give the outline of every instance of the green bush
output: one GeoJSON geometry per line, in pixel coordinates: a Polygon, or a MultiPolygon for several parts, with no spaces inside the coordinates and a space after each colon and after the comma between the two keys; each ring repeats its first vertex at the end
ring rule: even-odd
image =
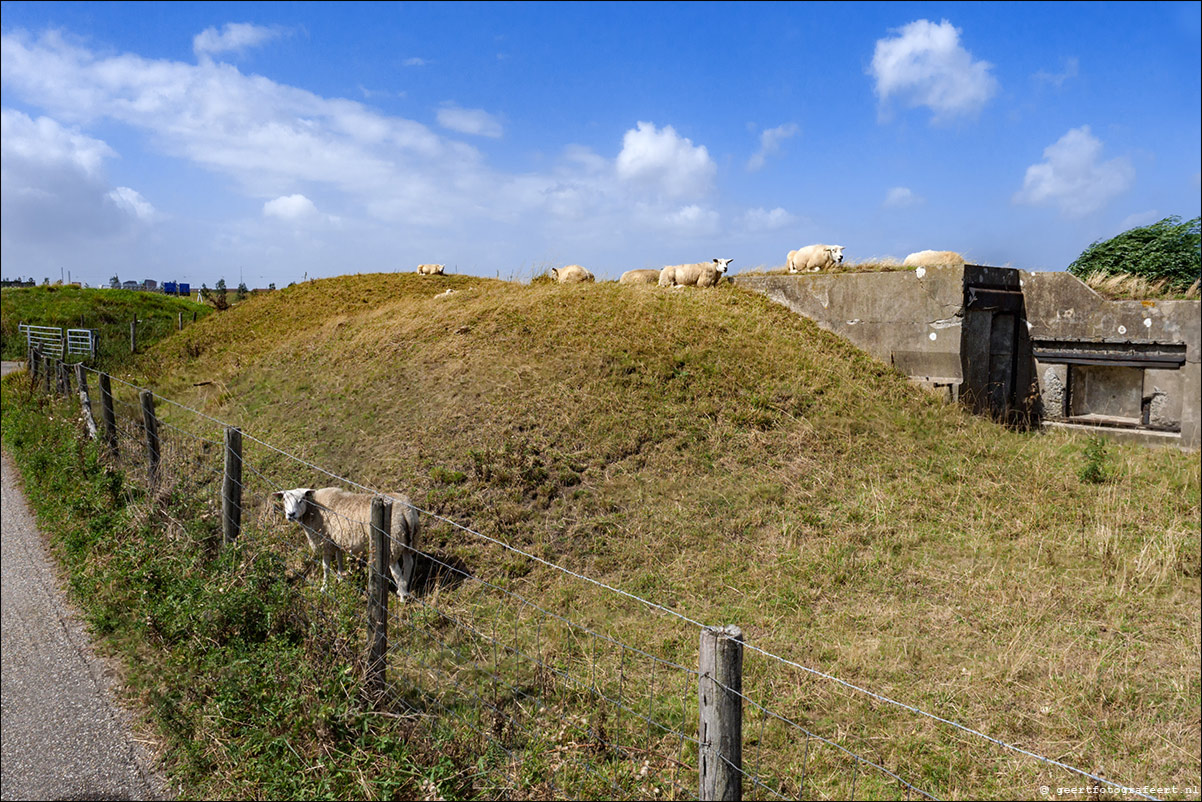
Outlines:
{"type": "Polygon", "coordinates": [[[1082,279],[1095,275],[1133,274],[1151,281],[1165,281],[1172,289],[1185,291],[1202,277],[1202,240],[1200,236],[1200,218],[1196,217],[1183,223],[1179,217],[1171,216],[1151,225],[1133,228],[1110,239],[1093,243],[1068,267],[1069,272],[1082,279]]]}

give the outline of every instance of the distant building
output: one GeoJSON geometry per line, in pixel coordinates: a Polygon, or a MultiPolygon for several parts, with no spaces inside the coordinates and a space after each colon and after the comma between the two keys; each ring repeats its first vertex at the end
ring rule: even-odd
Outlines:
{"type": "Polygon", "coordinates": [[[139,283],[131,280],[127,280],[122,283],[122,289],[131,290],[141,290],[139,283]]]}
{"type": "Polygon", "coordinates": [[[158,284],[156,280],[151,279],[147,279],[143,281],[143,285],[142,289],[149,291],[153,291],[158,288],[158,284]]]}

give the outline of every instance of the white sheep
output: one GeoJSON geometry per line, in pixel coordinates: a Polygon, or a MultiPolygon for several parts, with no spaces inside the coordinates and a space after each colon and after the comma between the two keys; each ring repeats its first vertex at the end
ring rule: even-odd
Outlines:
{"type": "MultiPolygon", "coordinates": [[[[364,558],[370,551],[371,494],[349,492],[333,486],[319,489],[301,488],[276,492],[282,499],[287,520],[300,524],[305,531],[312,553],[321,552],[323,571],[322,590],[326,589],[331,563],[336,561],[336,569],[340,574],[343,569],[343,552],[364,558]]],[[[393,506],[391,521],[391,572],[397,584],[397,594],[403,600],[409,600],[416,554],[419,545],[420,523],[417,511],[405,496],[392,496],[393,506]]]]}
{"type": "Polygon", "coordinates": [[[924,250],[907,255],[902,266],[909,267],[964,266],[965,260],[963,256],[956,252],[948,251],[924,250]]]}
{"type": "Polygon", "coordinates": [[[814,244],[788,253],[786,265],[789,273],[816,272],[833,267],[842,263],[844,246],[838,245],[814,244]]]}
{"type": "Polygon", "coordinates": [[[595,282],[595,277],[591,272],[579,265],[568,265],[561,268],[552,268],[550,272],[552,279],[561,284],[589,282],[595,282]]]}
{"type": "Polygon", "coordinates": [[[657,269],[636,269],[626,271],[620,275],[619,284],[657,284],[661,271],[657,269]]]}
{"type": "Polygon", "coordinates": [[[444,275],[444,271],[445,265],[441,264],[422,264],[417,267],[416,272],[420,275],[444,275]]]}
{"type": "Polygon", "coordinates": [[[722,259],[714,258],[711,263],[697,263],[669,266],[662,268],[659,273],[658,286],[663,287],[680,287],[687,286],[708,287],[715,286],[721,279],[733,259],[722,259]]]}

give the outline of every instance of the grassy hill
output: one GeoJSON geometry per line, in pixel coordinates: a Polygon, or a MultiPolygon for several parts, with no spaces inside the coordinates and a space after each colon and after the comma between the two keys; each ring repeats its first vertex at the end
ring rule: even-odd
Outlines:
{"type": "MultiPolygon", "coordinates": [[[[1199,455],[1112,444],[1104,457],[1111,479],[1098,485],[1080,478],[1090,459],[1080,437],[1008,431],[923,394],[898,373],[785,309],[728,285],[709,291],[665,291],[654,287],[525,285],[460,276],[437,279],[395,273],[312,281],[249,300],[161,342],[129,375],[165,396],[232,424],[311,463],[369,486],[405,490],[419,506],[554,563],[708,624],[738,624],[755,646],[1072,765],[1134,785],[1198,783],[1200,669],[1199,455]]],[[[948,796],[1022,796],[1020,760],[932,731],[930,722],[748,658],[755,684],[821,734],[838,733],[948,796]]],[[[429,520],[428,550],[486,580],[686,666],[696,663],[696,631],[448,526],[429,520]]],[[[322,477],[273,452],[262,450],[247,458],[278,483],[316,486],[322,477]]],[[[460,610],[455,588],[440,588],[439,604],[460,610]]]]}
{"type": "Polygon", "coordinates": [[[19,331],[20,323],[42,326],[97,329],[100,335],[99,357],[100,363],[114,365],[129,359],[129,325],[135,314],[139,321],[138,334],[139,348],[145,348],[177,331],[179,313],[184,313],[186,324],[191,324],[194,313],[199,320],[213,311],[212,307],[183,298],[133,290],[87,289],[71,286],[42,286],[22,288],[5,288],[0,291],[0,355],[9,360],[25,358],[26,344],[19,331]]]}
{"type": "MultiPolygon", "coordinates": [[[[1050,754],[1083,740],[1093,743],[1078,759],[1125,777],[1197,778],[1199,684],[1199,455],[1112,446],[1113,482],[1082,483],[1083,440],[1012,432],[931,399],[897,373],[786,310],[729,286],[711,292],[665,291],[606,283],[586,286],[524,285],[462,277],[434,281],[411,275],[370,275],[311,282],[251,301],[164,344],[156,354],[161,390],[329,470],[372,486],[406,489],[420,505],[542,557],[710,623],[738,623],[759,646],[1050,754]]],[[[523,574],[509,554],[481,548],[460,532],[435,529],[434,542],[489,578],[523,574]]]]}

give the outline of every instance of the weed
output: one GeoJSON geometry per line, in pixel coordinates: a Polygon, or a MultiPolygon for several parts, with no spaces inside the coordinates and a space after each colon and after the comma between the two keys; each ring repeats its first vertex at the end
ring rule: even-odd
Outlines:
{"type": "Polygon", "coordinates": [[[1094,484],[1099,484],[1109,481],[1112,477],[1106,437],[1100,435],[1090,435],[1086,441],[1083,452],[1085,463],[1078,473],[1079,479],[1083,482],[1094,484]]]}

